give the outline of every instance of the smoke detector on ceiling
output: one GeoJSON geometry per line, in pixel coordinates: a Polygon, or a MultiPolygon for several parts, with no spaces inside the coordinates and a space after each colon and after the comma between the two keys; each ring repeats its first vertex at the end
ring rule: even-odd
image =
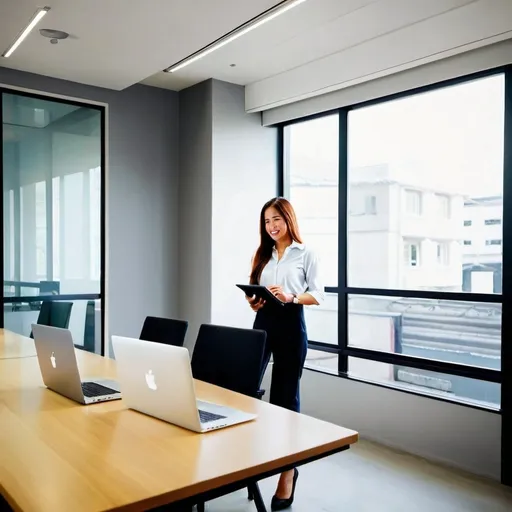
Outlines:
{"type": "Polygon", "coordinates": [[[51,29],[40,29],[39,31],[41,35],[41,36],[46,37],[50,39],[50,43],[54,44],[58,44],[59,40],[63,40],[69,37],[69,34],[63,31],[51,29]]]}

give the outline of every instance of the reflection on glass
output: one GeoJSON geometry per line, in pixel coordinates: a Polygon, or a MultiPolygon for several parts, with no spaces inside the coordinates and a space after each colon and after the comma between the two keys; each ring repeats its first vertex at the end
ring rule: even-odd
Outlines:
{"type": "MultiPolygon", "coordinates": [[[[52,304],[61,304],[69,305],[71,312],[69,319],[68,327],[71,332],[75,346],[82,349],[90,352],[101,353],[101,335],[102,331],[101,316],[101,299],[96,300],[52,301],[52,304]]],[[[41,308],[42,302],[38,300],[20,304],[6,304],[4,311],[4,327],[10,331],[29,337],[32,330],[31,325],[37,323],[41,313],[41,308]]]]}
{"type": "Polygon", "coordinates": [[[316,369],[333,373],[338,374],[338,355],[335,353],[331,353],[310,348],[309,348],[307,352],[305,366],[309,368],[316,369]]]}
{"type": "MultiPolygon", "coordinates": [[[[17,332],[28,334],[26,326],[28,318],[37,318],[41,301],[9,302],[8,298],[54,294],[85,294],[100,293],[101,227],[101,112],[95,109],[12,94],[2,94],[3,115],[2,124],[4,177],[3,181],[4,203],[4,296],[7,300],[5,314],[6,326],[17,332]]],[[[78,341],[83,340],[86,302],[73,306],[81,327],[74,326],[78,341]],[[79,314],[79,310],[83,305],[84,311],[79,314]]]]}
{"type": "Polygon", "coordinates": [[[449,291],[483,293],[501,293],[503,176],[504,116],[504,75],[490,77],[351,111],[348,122],[349,191],[348,204],[348,285],[354,287],[449,291]]]}
{"type": "Polygon", "coordinates": [[[396,353],[466,365],[496,369],[501,369],[501,333],[502,305],[498,304],[429,299],[350,295],[348,301],[349,316],[348,321],[349,345],[367,349],[396,353]]]}
{"type": "Polygon", "coordinates": [[[500,408],[501,396],[501,390],[499,384],[435,372],[356,358],[348,357],[348,371],[351,376],[372,382],[402,388],[407,390],[473,404],[496,409],[500,408]]]}

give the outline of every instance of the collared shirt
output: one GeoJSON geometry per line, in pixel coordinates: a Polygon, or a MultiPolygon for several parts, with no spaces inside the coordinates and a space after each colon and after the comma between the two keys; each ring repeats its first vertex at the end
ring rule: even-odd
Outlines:
{"type": "Polygon", "coordinates": [[[263,270],[260,279],[260,285],[264,286],[281,285],[285,293],[292,293],[298,295],[302,294],[306,292],[310,294],[321,304],[324,299],[324,286],[321,281],[319,260],[316,254],[310,249],[304,245],[293,241],[291,245],[286,248],[279,262],[277,248],[274,247],[271,258],[263,270]]]}

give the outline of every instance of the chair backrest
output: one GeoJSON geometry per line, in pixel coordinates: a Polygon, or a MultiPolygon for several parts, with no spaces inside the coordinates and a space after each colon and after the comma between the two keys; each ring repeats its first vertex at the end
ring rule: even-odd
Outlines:
{"type": "Polygon", "coordinates": [[[237,392],[257,398],[262,376],[262,368],[266,339],[266,332],[261,330],[237,328],[207,324],[203,324],[200,328],[194,349],[191,364],[194,378],[237,392]]]}
{"type": "Polygon", "coordinates": [[[183,346],[188,326],[188,322],[183,320],[170,319],[149,316],[145,319],[139,339],[171,345],[178,346],[183,346]]]}
{"type": "Polygon", "coordinates": [[[75,344],[76,347],[84,350],[90,352],[95,352],[95,332],[96,328],[95,315],[95,300],[88,300],[86,307],[85,319],[84,332],[84,341],[83,346],[77,345],[75,344]]]}
{"type": "MultiPolygon", "coordinates": [[[[73,302],[42,301],[41,308],[38,317],[37,324],[67,329],[69,327],[69,323],[73,302]]],[[[30,337],[33,338],[33,334],[31,331],[30,337]]]]}

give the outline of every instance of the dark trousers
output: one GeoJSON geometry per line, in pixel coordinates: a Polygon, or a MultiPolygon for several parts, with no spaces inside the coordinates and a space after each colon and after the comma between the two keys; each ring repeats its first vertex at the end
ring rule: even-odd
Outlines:
{"type": "Polygon", "coordinates": [[[293,411],[300,412],[300,381],[307,352],[307,334],[303,306],[291,304],[283,306],[276,306],[268,303],[257,313],[253,328],[264,330],[267,334],[266,347],[262,371],[263,376],[271,356],[273,357],[273,364],[270,397],[270,403],[274,404],[293,411]]]}

